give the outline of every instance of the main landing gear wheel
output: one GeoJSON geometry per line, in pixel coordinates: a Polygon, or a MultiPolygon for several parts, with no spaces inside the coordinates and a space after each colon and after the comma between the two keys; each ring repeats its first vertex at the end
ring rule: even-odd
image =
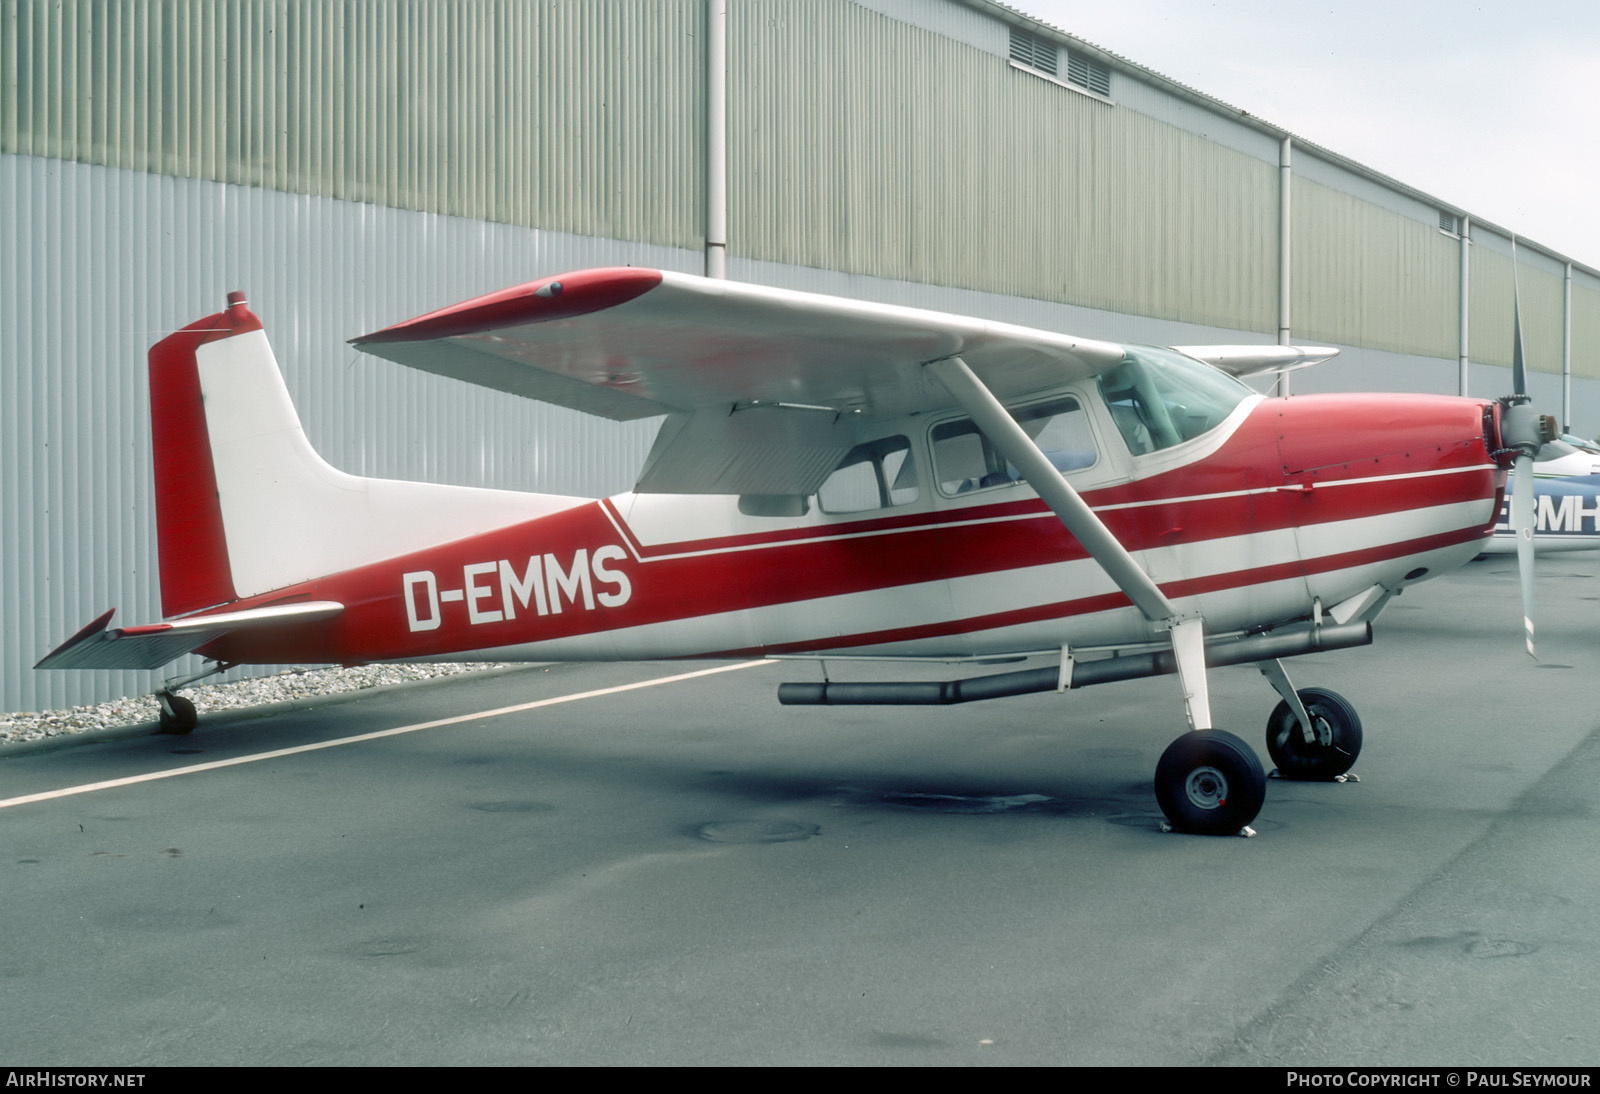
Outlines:
{"type": "Polygon", "coordinates": [[[185,735],[193,731],[197,724],[198,719],[196,709],[191,701],[173,693],[158,693],[156,697],[159,708],[159,731],[164,734],[185,735]]]}
{"type": "Polygon", "coordinates": [[[1242,831],[1257,815],[1265,798],[1266,778],[1255,752],[1237,736],[1221,730],[1191,731],[1173,742],[1164,752],[1157,766],[1154,787],[1158,803],[1174,829],[1195,834],[1230,835],[1242,831]]]}
{"type": "Polygon", "coordinates": [[[1310,717],[1316,741],[1306,742],[1300,723],[1287,702],[1280,702],[1269,718],[1266,735],[1268,751],[1282,778],[1309,781],[1330,781],[1344,774],[1353,766],[1361,750],[1363,738],[1361,722],[1354,709],[1341,695],[1324,689],[1308,688],[1296,692],[1310,717]]]}

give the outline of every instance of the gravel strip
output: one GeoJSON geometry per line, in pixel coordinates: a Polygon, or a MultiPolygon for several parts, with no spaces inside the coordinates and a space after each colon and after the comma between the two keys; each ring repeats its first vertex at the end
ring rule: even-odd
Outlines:
{"type": "MultiPolygon", "coordinates": [[[[502,667],[501,663],[447,663],[439,664],[378,664],[347,668],[293,668],[271,676],[248,678],[230,682],[193,685],[180,692],[194,703],[201,717],[208,711],[248,707],[502,667]]],[[[0,714],[0,743],[13,743],[154,722],[159,718],[155,698],[147,695],[52,711],[0,714]]]]}

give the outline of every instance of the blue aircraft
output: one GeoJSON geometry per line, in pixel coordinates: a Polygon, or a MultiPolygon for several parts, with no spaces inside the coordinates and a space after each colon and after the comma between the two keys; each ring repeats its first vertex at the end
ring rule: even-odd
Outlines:
{"type": "MultiPolygon", "coordinates": [[[[1540,448],[1532,466],[1534,479],[1534,547],[1539,552],[1600,549],[1600,445],[1566,433],[1540,448]]],[[[1516,537],[1510,518],[1512,483],[1510,477],[1494,535],[1485,548],[1485,554],[1508,554],[1516,552],[1516,537]]]]}

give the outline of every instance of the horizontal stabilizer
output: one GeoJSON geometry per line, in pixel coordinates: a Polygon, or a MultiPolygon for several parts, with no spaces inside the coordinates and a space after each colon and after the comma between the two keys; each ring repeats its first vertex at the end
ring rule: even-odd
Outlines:
{"type": "Polygon", "coordinates": [[[331,601],[312,601],[198,616],[162,623],[121,628],[108,626],[117,609],[110,609],[36,664],[35,669],[156,669],[227,634],[243,630],[317,621],[342,613],[344,605],[331,601]]]}
{"type": "Polygon", "coordinates": [[[1262,345],[1217,345],[1213,346],[1183,346],[1171,347],[1180,352],[1206,362],[1236,377],[1242,377],[1271,372],[1287,372],[1317,364],[1336,356],[1340,350],[1329,347],[1262,345]]]}

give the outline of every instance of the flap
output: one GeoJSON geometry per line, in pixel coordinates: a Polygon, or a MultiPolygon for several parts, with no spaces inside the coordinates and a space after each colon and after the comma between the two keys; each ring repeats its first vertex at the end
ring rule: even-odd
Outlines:
{"type": "Polygon", "coordinates": [[[634,489],[642,493],[671,493],[805,495],[814,493],[857,443],[857,416],[758,406],[733,412],[720,408],[673,415],[663,424],[634,489]]]}

